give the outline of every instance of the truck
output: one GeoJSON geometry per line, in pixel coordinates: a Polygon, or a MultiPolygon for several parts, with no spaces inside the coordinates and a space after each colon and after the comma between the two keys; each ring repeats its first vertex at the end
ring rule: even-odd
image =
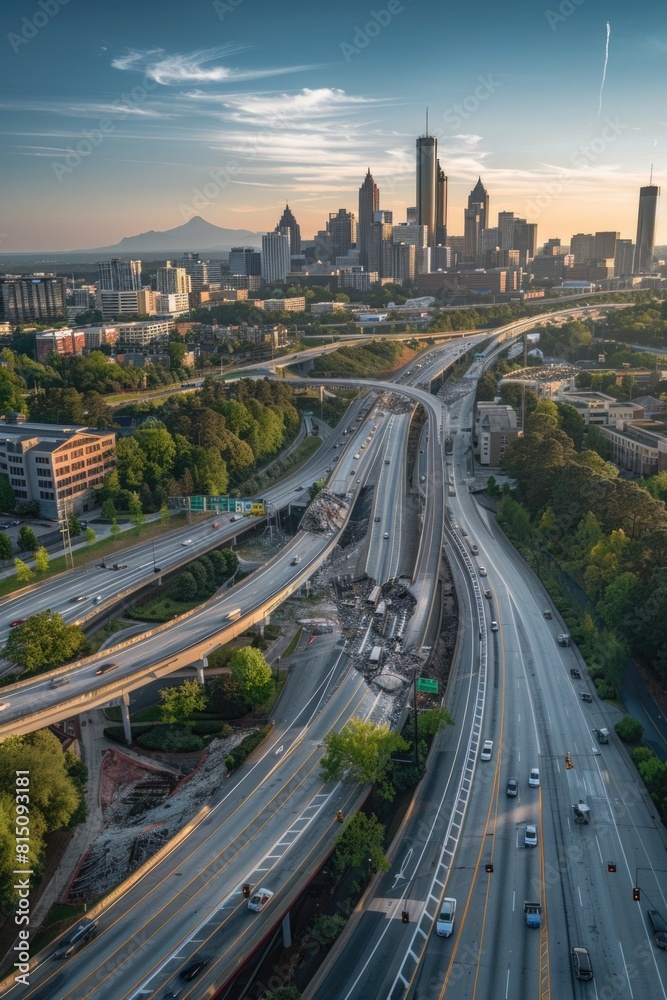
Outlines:
{"type": "Polygon", "coordinates": [[[369,664],[379,666],[381,662],[382,656],[382,646],[373,646],[369,659],[369,664]]]}
{"type": "Polygon", "coordinates": [[[540,902],[528,901],[524,901],[524,912],[527,926],[531,928],[540,928],[541,924],[541,917],[542,907],[540,902]]]}
{"type": "Polygon", "coordinates": [[[237,620],[241,615],[241,609],[237,608],[232,610],[228,612],[226,616],[229,621],[237,620]]]}
{"type": "Polygon", "coordinates": [[[573,804],[572,808],[574,813],[574,822],[580,825],[588,825],[590,814],[590,808],[586,802],[580,799],[577,803],[573,804]]]}
{"type": "Polygon", "coordinates": [[[606,728],[593,728],[592,732],[597,741],[602,744],[608,744],[609,740],[609,730],[606,728]]]}

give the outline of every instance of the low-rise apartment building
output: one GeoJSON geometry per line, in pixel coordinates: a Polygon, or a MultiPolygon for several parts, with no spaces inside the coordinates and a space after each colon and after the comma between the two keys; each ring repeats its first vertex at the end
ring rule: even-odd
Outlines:
{"type": "Polygon", "coordinates": [[[488,402],[478,402],[475,420],[475,434],[479,451],[479,461],[482,466],[498,467],[506,449],[510,443],[518,438],[522,433],[518,428],[516,411],[510,405],[488,402]]]}
{"type": "Polygon", "coordinates": [[[664,424],[656,421],[640,419],[626,422],[619,426],[602,426],[599,431],[609,440],[611,447],[611,461],[622,470],[640,476],[651,476],[667,470],[667,432],[664,424]]]}

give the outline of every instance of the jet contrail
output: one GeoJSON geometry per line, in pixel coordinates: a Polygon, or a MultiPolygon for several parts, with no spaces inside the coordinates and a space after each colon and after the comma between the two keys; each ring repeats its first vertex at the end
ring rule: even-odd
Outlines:
{"type": "Polygon", "coordinates": [[[599,96],[599,109],[598,118],[601,118],[602,106],[602,100],[603,90],[606,78],[609,50],[610,28],[610,23],[606,21],[606,35],[605,56],[602,79],[599,96]]]}

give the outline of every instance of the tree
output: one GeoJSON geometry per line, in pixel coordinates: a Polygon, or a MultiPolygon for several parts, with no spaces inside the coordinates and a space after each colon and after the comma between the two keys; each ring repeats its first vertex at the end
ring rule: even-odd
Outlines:
{"type": "Polygon", "coordinates": [[[186,679],[181,685],[162,689],[160,691],[160,714],[162,723],[176,723],[185,724],[196,711],[205,711],[207,704],[207,697],[203,686],[195,679],[186,679]]]}
{"type": "Polygon", "coordinates": [[[3,532],[0,532],[0,560],[5,561],[12,557],[12,546],[10,538],[3,532]]]}
{"type": "Polygon", "coordinates": [[[422,712],[418,716],[418,731],[420,737],[434,736],[448,725],[454,725],[454,721],[449,711],[446,707],[442,707],[422,712]]]}
{"type": "Polygon", "coordinates": [[[39,543],[36,535],[32,528],[28,525],[24,525],[19,529],[18,540],[18,545],[19,551],[26,552],[35,552],[39,545],[39,543]]]}
{"type": "Polygon", "coordinates": [[[5,512],[10,513],[15,510],[16,503],[14,493],[9,482],[9,478],[5,473],[0,473],[0,509],[5,512]]]}
{"type": "Polygon", "coordinates": [[[87,640],[81,628],[76,625],[67,625],[61,615],[50,611],[44,611],[31,616],[27,621],[10,631],[3,655],[24,668],[28,674],[40,673],[63,665],[84,652],[87,646],[87,640]]]}
{"type": "Polygon", "coordinates": [[[71,514],[68,519],[70,537],[79,537],[82,533],[82,528],[78,518],[76,514],[71,514]]]}
{"type": "Polygon", "coordinates": [[[170,521],[170,514],[169,509],[166,503],[163,503],[160,508],[159,512],[160,518],[160,523],[164,526],[168,525],[170,521]]]}
{"type": "Polygon", "coordinates": [[[96,533],[92,527],[88,526],[85,530],[85,540],[87,545],[91,545],[95,543],[97,537],[96,533]]]}
{"type": "Polygon", "coordinates": [[[229,662],[231,674],[238,697],[255,708],[266,701],[274,691],[274,682],[271,669],[262,653],[257,649],[250,647],[246,647],[235,652],[229,662]]]}
{"type": "Polygon", "coordinates": [[[583,417],[576,408],[570,404],[560,402],[557,406],[561,427],[572,440],[577,451],[581,450],[585,426],[585,422],[583,417]]]}
{"type": "Polygon", "coordinates": [[[34,575],[32,569],[23,561],[17,557],[14,557],[14,563],[18,584],[24,585],[30,582],[34,575]]]}
{"type": "Polygon", "coordinates": [[[335,878],[340,878],[351,868],[358,868],[370,863],[371,868],[376,871],[389,871],[390,863],[386,858],[383,850],[385,834],[385,829],[376,816],[360,812],[353,816],[342,831],[335,839],[335,850],[332,861],[332,865],[335,878]]]}
{"type": "Polygon", "coordinates": [[[309,492],[311,501],[315,499],[324,487],[326,484],[326,477],[319,480],[314,482],[313,482],[309,488],[309,492]]]}
{"type": "Polygon", "coordinates": [[[121,532],[121,530],[116,519],[113,519],[110,527],[109,532],[110,536],[114,542],[118,536],[121,532]]]}
{"type": "Polygon", "coordinates": [[[49,566],[49,554],[44,546],[39,546],[35,552],[34,556],[35,558],[35,568],[38,573],[43,573],[47,571],[49,566]]]}
{"type": "Polygon", "coordinates": [[[631,716],[626,716],[617,722],[614,727],[617,734],[624,743],[639,743],[644,731],[643,726],[631,716]]]}
{"type": "Polygon", "coordinates": [[[391,765],[391,753],[407,750],[410,746],[399,734],[391,730],[388,725],[381,725],[355,718],[340,733],[330,732],[324,739],[326,750],[321,762],[321,777],[323,781],[342,781],[346,783],[361,784],[371,783],[380,797],[389,801],[395,796],[389,780],[391,765]]]}
{"type": "MultiPolygon", "coordinates": [[[[290,986],[280,986],[275,989],[264,992],[262,1000],[301,1000],[301,993],[296,987],[290,986]]],[[[342,920],[344,925],[344,918],[338,917],[337,920],[342,920]]],[[[331,917],[332,921],[337,918],[331,917]]]]}
{"type": "Polygon", "coordinates": [[[102,518],[106,521],[113,522],[116,520],[117,512],[113,499],[109,498],[104,503],[102,509],[102,518]]]}
{"type": "MultiPolygon", "coordinates": [[[[324,949],[329,948],[341,933],[346,924],[345,918],[339,914],[320,914],[313,922],[310,929],[310,938],[315,944],[324,949]]],[[[291,1000],[300,997],[300,993],[296,991],[287,995],[284,991],[281,995],[281,1000],[291,1000]]],[[[265,995],[274,999],[279,991],[273,991],[265,995]]],[[[283,992],[286,988],[291,991],[292,987],[283,988],[283,992]]]]}
{"type": "Polygon", "coordinates": [[[145,522],[145,516],[143,512],[140,498],[137,492],[132,492],[129,497],[129,511],[131,519],[134,525],[134,534],[139,534],[145,522]]]}
{"type": "Polygon", "coordinates": [[[185,570],[177,576],[174,586],[174,591],[178,596],[177,600],[186,601],[192,601],[197,597],[198,585],[193,575],[189,570],[185,570]]]}

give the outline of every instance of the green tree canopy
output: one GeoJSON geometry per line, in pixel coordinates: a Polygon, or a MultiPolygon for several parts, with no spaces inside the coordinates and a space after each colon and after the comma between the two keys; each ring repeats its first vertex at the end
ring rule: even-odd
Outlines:
{"type": "Polygon", "coordinates": [[[26,674],[37,674],[61,666],[83,654],[87,645],[86,637],[79,626],[66,624],[61,615],[50,611],[44,611],[31,616],[26,622],[10,631],[3,654],[10,660],[25,668],[26,674]]]}
{"type": "Polygon", "coordinates": [[[161,722],[166,723],[185,723],[192,718],[194,712],[204,712],[207,706],[207,697],[203,686],[195,679],[187,679],[178,686],[160,689],[160,696],[161,701],[160,710],[161,722]]]}
{"type": "Polygon", "coordinates": [[[274,689],[274,683],[271,669],[263,655],[259,650],[252,647],[246,647],[234,652],[229,662],[231,674],[235,689],[239,698],[254,707],[263,703],[270,697],[274,689]]]}
{"type": "Polygon", "coordinates": [[[352,719],[340,733],[330,732],[324,739],[326,750],[321,762],[321,776],[323,781],[339,780],[348,783],[372,784],[380,797],[391,800],[394,794],[389,780],[392,753],[409,749],[409,745],[399,734],[390,729],[388,725],[381,725],[359,719],[352,719]]]}
{"type": "Polygon", "coordinates": [[[28,525],[24,525],[19,529],[18,540],[18,547],[21,552],[35,552],[39,545],[37,537],[33,529],[28,525]]]}

